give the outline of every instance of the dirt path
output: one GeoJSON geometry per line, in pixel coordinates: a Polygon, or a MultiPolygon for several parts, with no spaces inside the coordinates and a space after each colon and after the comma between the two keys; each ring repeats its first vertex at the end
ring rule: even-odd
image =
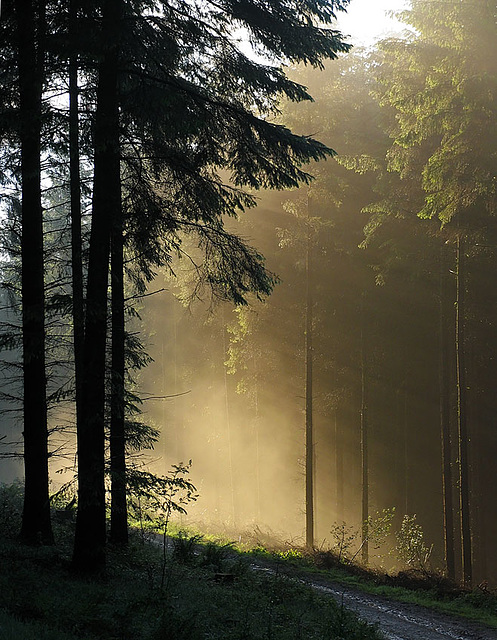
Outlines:
{"type": "MultiPolygon", "coordinates": [[[[348,609],[353,611],[363,620],[378,627],[386,640],[497,640],[497,631],[479,624],[432,611],[420,606],[395,602],[381,596],[373,596],[337,583],[330,583],[321,578],[298,579],[318,591],[331,597],[348,609]]],[[[273,568],[263,566],[256,563],[252,565],[254,570],[275,573],[273,568]]]]}
{"type": "MultiPolygon", "coordinates": [[[[287,573],[281,565],[261,560],[249,563],[252,570],[273,575],[282,573],[309,586],[323,594],[333,597],[337,603],[354,612],[365,622],[377,626],[386,640],[497,640],[497,630],[478,623],[436,612],[421,606],[397,602],[382,596],[374,596],[339,583],[330,582],[320,576],[306,577],[287,573]]],[[[162,544],[162,536],[155,540],[156,544],[162,544]]]]}

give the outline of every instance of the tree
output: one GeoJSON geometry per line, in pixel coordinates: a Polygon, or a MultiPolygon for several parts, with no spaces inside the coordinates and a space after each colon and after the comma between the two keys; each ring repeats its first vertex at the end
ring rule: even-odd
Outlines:
{"type": "Polygon", "coordinates": [[[305,312],[305,481],[306,545],[308,549],[313,549],[315,535],[314,531],[315,511],[314,507],[315,495],[314,485],[315,471],[314,433],[313,418],[313,283],[311,239],[309,194],[307,194],[307,226],[305,254],[306,287],[305,312]]]}
{"type": "Polygon", "coordinates": [[[179,230],[198,233],[200,246],[207,258],[199,272],[220,296],[243,303],[245,293],[251,289],[268,294],[271,282],[261,263],[261,257],[232,234],[225,233],[221,216],[254,204],[254,198],[240,190],[240,186],[284,188],[310,179],[298,166],[305,160],[325,158],[332,151],[308,137],[296,136],[283,126],[270,123],[264,116],[274,113],[281,94],[297,102],[310,98],[303,87],[290,81],[278,67],[257,63],[241,52],[232,38],[233,23],[247,29],[255,44],[276,60],[305,61],[319,67],[322,59],[348,49],[338,32],[316,24],[328,25],[348,2],[276,3],[263,9],[256,3],[198,7],[181,3],[158,5],[145,14],[141,5],[109,0],[104,3],[95,123],[94,192],[88,275],[81,427],[78,432],[79,498],[74,565],[83,570],[98,570],[104,563],[105,522],[104,481],[104,434],[106,293],[112,220],[119,220],[122,197],[120,159],[137,175],[133,206],[138,214],[130,220],[147,273],[148,266],[167,260],[167,248],[180,245],[179,230]],[[232,182],[224,185],[216,170],[230,170],[232,182]],[[139,33],[140,49],[128,49],[130,38],[139,33]],[[160,247],[157,236],[162,236],[166,250],[160,247]],[[172,55],[164,57],[163,51],[169,49],[172,55]],[[146,89],[138,95],[133,89],[146,89]]]}
{"type": "Polygon", "coordinates": [[[125,414],[125,326],[124,273],[124,244],[122,222],[119,210],[112,223],[111,242],[111,323],[111,357],[110,392],[111,396],[110,407],[110,464],[111,486],[111,526],[110,537],[111,541],[123,544],[127,543],[128,538],[127,523],[126,484],[126,459],[125,414]]]}
{"type": "MultiPolygon", "coordinates": [[[[334,481],[339,513],[343,514],[343,428],[338,427],[339,406],[350,405],[352,392],[358,403],[355,425],[358,431],[362,473],[360,481],[361,491],[359,520],[364,525],[363,561],[367,563],[368,479],[368,459],[366,389],[369,384],[368,376],[371,375],[367,361],[371,355],[367,350],[368,342],[365,338],[366,328],[371,319],[364,311],[364,304],[357,305],[352,323],[346,327],[335,324],[340,305],[339,299],[345,287],[330,284],[333,276],[326,278],[325,273],[344,268],[344,254],[356,254],[360,236],[351,234],[351,229],[357,217],[361,196],[340,173],[335,162],[333,167],[321,166],[313,190],[317,210],[322,216],[324,232],[314,248],[314,264],[320,264],[321,282],[316,314],[321,317],[321,332],[316,334],[324,354],[320,366],[334,370],[330,380],[322,381],[328,397],[327,417],[333,424],[333,433],[327,436],[333,440],[335,467],[334,481]],[[358,357],[354,368],[361,372],[359,383],[347,381],[346,386],[340,380],[339,368],[340,352],[348,338],[352,342],[346,342],[349,353],[353,352],[358,357]],[[347,216],[344,212],[349,191],[354,193],[355,197],[347,216]]],[[[350,56],[338,66],[328,69],[324,83],[314,73],[300,69],[295,75],[312,88],[318,83],[317,95],[328,108],[309,106],[303,116],[289,109],[290,122],[297,122],[300,130],[312,128],[324,131],[324,135],[351,152],[349,136],[353,130],[353,145],[358,148],[362,158],[366,158],[371,145],[376,143],[376,130],[368,126],[368,143],[361,139],[363,119],[367,122],[377,116],[377,109],[371,109],[372,100],[367,95],[369,81],[361,67],[366,64],[355,56],[350,56]],[[349,100],[355,104],[355,112],[349,113],[349,100]],[[348,114],[339,118],[337,113],[348,114]]],[[[369,266],[362,273],[366,280],[359,285],[364,291],[357,291],[355,280],[353,286],[360,301],[373,281],[369,266]]],[[[316,374],[317,386],[325,376],[316,374]]],[[[347,161],[338,156],[338,163],[347,161]]],[[[349,306],[342,298],[342,304],[349,306]]]]}
{"type": "Polygon", "coordinates": [[[442,245],[440,249],[440,290],[439,294],[440,316],[439,376],[440,396],[440,425],[442,464],[443,529],[444,537],[444,554],[448,578],[452,580],[456,579],[455,560],[454,529],[453,488],[451,458],[450,399],[450,384],[451,380],[450,371],[450,357],[449,342],[453,308],[450,281],[447,254],[448,246],[442,245]]]}
{"type": "MultiPolygon", "coordinates": [[[[472,581],[472,533],[471,528],[469,447],[470,435],[467,430],[467,410],[470,394],[465,380],[468,373],[466,357],[471,338],[465,330],[471,313],[466,303],[469,263],[467,259],[470,254],[475,255],[483,238],[492,236],[496,200],[491,167],[495,161],[495,102],[492,96],[495,89],[495,60],[488,50],[494,51],[496,47],[494,9],[486,2],[439,5],[415,1],[402,18],[418,32],[408,40],[387,42],[383,48],[386,55],[382,76],[384,87],[382,104],[395,108],[397,123],[390,133],[394,142],[389,152],[390,166],[404,177],[417,175],[422,196],[417,212],[420,217],[438,219],[444,229],[444,241],[455,242],[459,248],[456,274],[458,295],[456,308],[454,349],[457,357],[457,405],[459,492],[461,520],[462,571],[464,584],[470,585],[472,581]]],[[[445,485],[449,480],[447,467],[444,462],[443,476],[445,485]]],[[[447,545],[447,567],[451,567],[451,550],[447,545]]]]}
{"type": "Polygon", "coordinates": [[[107,317],[107,294],[111,230],[114,221],[119,219],[121,205],[119,100],[118,93],[119,47],[122,13],[122,0],[110,0],[104,4],[101,38],[106,35],[98,71],[97,104],[94,135],[94,172],[92,221],[89,251],[83,367],[81,419],[78,430],[78,506],[73,563],[75,570],[89,572],[101,570],[105,563],[105,543],[106,537],[105,514],[105,389],[107,317]]]}
{"type": "MultiPolygon", "coordinates": [[[[75,393],[76,419],[76,426],[80,421],[80,413],[82,405],[81,388],[83,374],[82,369],[82,364],[84,344],[84,291],[83,258],[82,225],[80,150],[79,93],[78,74],[78,51],[75,46],[69,53],[68,71],[69,75],[69,160],[71,247],[72,301],[75,393]]],[[[75,0],[70,0],[68,15],[68,41],[76,42],[78,35],[78,18],[79,2],[75,0]]]]}
{"type": "Polygon", "coordinates": [[[23,517],[21,532],[22,539],[32,544],[40,541],[49,544],[53,542],[48,489],[48,440],[45,361],[43,230],[41,190],[41,148],[42,86],[44,70],[45,3],[28,0],[18,0],[15,4],[16,26],[18,41],[19,111],[19,135],[21,150],[22,216],[22,236],[21,240],[22,266],[23,369],[24,373],[24,437],[25,491],[23,517]]]}

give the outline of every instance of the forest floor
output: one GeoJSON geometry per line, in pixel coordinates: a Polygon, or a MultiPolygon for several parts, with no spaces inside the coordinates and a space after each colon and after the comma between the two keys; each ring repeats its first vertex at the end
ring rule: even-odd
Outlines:
{"type": "Polygon", "coordinates": [[[473,590],[463,589],[436,575],[421,575],[415,572],[404,572],[394,575],[365,570],[360,567],[338,564],[332,554],[318,551],[310,554],[295,551],[257,552],[252,567],[255,571],[263,571],[283,574],[311,587],[320,593],[332,598],[340,605],[355,613],[364,621],[377,627],[386,640],[497,640],[497,593],[479,588],[473,590]]]}
{"type": "Polygon", "coordinates": [[[491,593],[468,592],[438,593],[432,588],[419,595],[420,590],[382,584],[371,574],[326,567],[296,551],[237,551],[232,544],[206,540],[202,536],[184,533],[168,539],[148,533],[133,532],[128,549],[108,547],[108,562],[105,574],[92,581],[72,574],[70,564],[74,523],[65,520],[55,524],[57,545],[53,547],[25,547],[16,541],[20,511],[12,511],[13,502],[3,499],[0,514],[0,640],[379,640],[497,640],[497,630],[483,624],[482,619],[497,627],[497,597],[491,593]],[[434,606],[465,615],[473,620],[435,611],[412,603],[423,598],[434,606]]]}
{"type": "MultiPolygon", "coordinates": [[[[341,605],[357,614],[360,619],[377,627],[386,640],[497,640],[497,631],[484,624],[457,616],[438,612],[426,606],[395,600],[390,597],[376,593],[370,593],[360,588],[355,588],[341,582],[337,582],[324,575],[297,574],[297,579],[322,594],[328,595],[341,605]]],[[[257,562],[253,569],[260,570],[257,562]]]]}
{"type": "MultiPolygon", "coordinates": [[[[204,542],[203,535],[182,532],[167,541],[170,547],[182,553],[204,554],[206,549],[225,557],[227,562],[250,561],[250,570],[256,574],[288,579],[294,583],[309,587],[319,594],[332,599],[341,608],[353,612],[363,621],[379,630],[381,639],[394,640],[497,640],[497,594],[479,587],[473,591],[461,588],[438,575],[422,575],[418,572],[404,572],[394,575],[366,570],[357,565],[344,565],[328,552],[316,551],[310,554],[298,549],[275,547],[271,551],[261,548],[237,551],[235,544],[218,542],[204,542]]],[[[158,535],[155,539],[156,544],[162,544],[162,537],[158,535]]],[[[323,636],[323,638],[343,638],[339,636],[323,636]]]]}
{"type": "Polygon", "coordinates": [[[97,579],[85,579],[72,573],[70,564],[72,531],[69,522],[56,530],[58,545],[53,547],[29,547],[21,545],[11,536],[0,536],[0,640],[304,640],[377,640],[381,637],[376,630],[327,596],[307,585],[276,572],[251,570],[249,557],[230,554],[225,546],[212,543],[197,545],[198,540],[183,539],[165,554],[156,546],[134,534],[127,549],[109,547],[106,572],[97,579]]]}

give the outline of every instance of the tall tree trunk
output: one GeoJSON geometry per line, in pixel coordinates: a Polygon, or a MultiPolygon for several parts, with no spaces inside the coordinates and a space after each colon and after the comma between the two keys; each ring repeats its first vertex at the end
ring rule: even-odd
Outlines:
{"type": "MultiPolygon", "coordinates": [[[[79,426],[81,409],[82,359],[84,344],[84,302],[83,279],[81,221],[81,193],[80,170],[79,123],[78,53],[74,52],[70,55],[69,66],[69,142],[70,164],[70,200],[71,222],[71,244],[73,313],[75,386],[76,424],[79,426]]],[[[71,43],[76,41],[78,30],[78,0],[70,0],[69,11],[69,34],[71,43]]]]}
{"type": "Polygon", "coordinates": [[[468,446],[469,442],[467,425],[466,390],[465,337],[465,287],[466,283],[464,237],[459,234],[457,242],[457,268],[456,272],[457,280],[456,315],[456,360],[457,382],[457,410],[458,432],[459,474],[459,494],[461,527],[462,565],[463,581],[464,585],[470,587],[472,583],[472,547],[470,517],[469,468],[468,459],[468,446]]]}
{"type": "Polygon", "coordinates": [[[259,369],[258,360],[255,349],[253,354],[254,374],[254,424],[255,446],[255,465],[256,487],[256,520],[259,524],[261,520],[261,497],[262,493],[261,488],[261,476],[260,433],[260,422],[259,399],[259,369]]]}
{"type": "Polygon", "coordinates": [[[401,405],[400,409],[402,430],[401,428],[401,448],[400,452],[401,460],[401,475],[400,482],[403,511],[405,515],[409,513],[410,494],[409,479],[409,445],[408,441],[409,429],[408,421],[409,411],[408,402],[409,398],[408,389],[408,372],[407,363],[404,363],[404,374],[403,383],[401,391],[401,405]]]}
{"type": "Polygon", "coordinates": [[[223,372],[224,388],[225,408],[226,430],[228,453],[228,464],[230,495],[230,510],[233,528],[236,528],[238,523],[238,517],[236,501],[235,474],[234,468],[233,453],[232,423],[231,418],[228,380],[227,371],[225,364],[228,358],[228,347],[226,338],[227,326],[223,309],[223,323],[222,327],[223,335],[223,372]]]}
{"type": "Polygon", "coordinates": [[[48,443],[45,360],[45,325],[43,231],[43,218],[41,196],[41,106],[44,63],[43,42],[44,36],[45,8],[43,0],[15,0],[18,42],[19,97],[20,101],[19,120],[21,147],[22,209],[22,237],[21,241],[22,273],[23,374],[24,382],[24,445],[25,491],[21,531],[21,538],[28,543],[53,543],[53,535],[51,527],[48,482],[48,443]]]}
{"type": "Polygon", "coordinates": [[[343,427],[340,422],[339,409],[337,405],[333,410],[335,450],[335,473],[336,495],[336,521],[345,520],[344,507],[344,438],[343,427]]]}
{"type": "Polygon", "coordinates": [[[92,218],[89,255],[83,368],[81,421],[78,431],[78,508],[73,559],[73,566],[78,571],[94,573],[104,569],[106,531],[105,522],[105,380],[107,311],[110,239],[112,223],[121,204],[118,79],[119,35],[122,7],[122,0],[107,0],[104,6],[102,29],[105,45],[99,68],[94,138],[94,180],[92,218]]]}
{"type": "Polygon", "coordinates": [[[446,259],[446,248],[443,244],[440,250],[440,325],[439,374],[440,396],[440,423],[441,445],[442,482],[443,514],[444,552],[448,579],[455,580],[455,559],[452,480],[450,419],[450,394],[448,329],[452,314],[453,305],[449,293],[449,281],[448,277],[449,271],[446,259]]]}
{"type": "MultiPolygon", "coordinates": [[[[313,312],[311,242],[311,231],[308,227],[306,243],[306,307],[305,330],[305,503],[306,525],[306,547],[311,550],[314,546],[315,513],[314,508],[314,453],[313,430],[313,312]]],[[[310,216],[308,199],[307,210],[308,219],[310,216]]]]}
{"type": "Polygon", "coordinates": [[[399,384],[396,394],[396,401],[395,420],[398,427],[396,432],[395,465],[396,504],[398,504],[400,509],[400,515],[409,513],[409,468],[408,445],[408,390],[407,383],[408,377],[407,362],[404,355],[402,366],[402,374],[399,370],[399,384]]]}
{"type": "Polygon", "coordinates": [[[111,494],[111,521],[110,538],[113,543],[127,544],[128,540],[126,490],[125,419],[124,403],[125,399],[125,338],[124,293],[123,231],[121,207],[116,214],[112,229],[111,248],[111,289],[112,311],[111,384],[110,452],[111,494]]]}
{"type": "Polygon", "coordinates": [[[361,309],[361,321],[360,354],[361,362],[361,400],[360,423],[361,468],[362,479],[361,484],[361,537],[362,559],[363,564],[367,565],[369,561],[369,546],[368,542],[369,532],[368,522],[369,512],[369,473],[368,450],[367,398],[366,397],[366,335],[366,319],[364,299],[363,293],[361,309]]]}

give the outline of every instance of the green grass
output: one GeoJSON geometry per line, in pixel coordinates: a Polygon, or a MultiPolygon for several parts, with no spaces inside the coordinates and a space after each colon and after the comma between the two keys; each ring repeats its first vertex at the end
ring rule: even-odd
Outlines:
{"type": "Polygon", "coordinates": [[[264,575],[248,570],[248,555],[232,553],[231,545],[204,544],[193,546],[186,535],[176,541],[174,552],[168,556],[164,583],[162,587],[161,549],[158,545],[142,544],[139,535],[134,536],[128,550],[109,548],[108,565],[105,577],[92,581],[79,578],[70,572],[71,526],[66,523],[57,530],[58,547],[31,548],[20,545],[15,540],[0,536],[0,640],[15,640],[174,640],[340,640],[375,640],[378,636],[375,630],[361,622],[327,598],[283,575],[264,575]]]}
{"type": "MultiPolygon", "coordinates": [[[[372,595],[378,595],[403,603],[420,605],[439,612],[478,622],[497,629],[497,591],[477,587],[472,590],[464,589],[437,574],[423,575],[418,572],[409,571],[391,575],[380,571],[369,570],[357,565],[351,565],[339,561],[333,553],[325,551],[316,551],[309,553],[304,549],[280,543],[269,536],[259,545],[256,534],[252,541],[230,544],[234,551],[244,557],[252,558],[269,564],[282,574],[301,577],[310,581],[331,581],[351,587],[372,595]]],[[[201,529],[188,530],[191,537],[199,535],[211,544],[227,545],[229,538],[227,533],[218,536],[207,534],[200,534],[201,529]]],[[[181,535],[182,530],[173,524],[171,528],[173,536],[181,535]]]]}
{"type": "Polygon", "coordinates": [[[349,566],[339,562],[330,554],[322,552],[308,554],[304,551],[288,549],[267,551],[260,548],[251,552],[256,558],[277,564],[289,575],[305,576],[309,581],[315,580],[336,582],[362,591],[369,594],[382,596],[400,602],[420,605],[436,611],[483,623],[491,627],[497,628],[497,592],[477,587],[473,590],[463,589],[451,583],[436,574],[424,576],[413,572],[401,572],[395,576],[376,571],[369,571],[357,566],[349,566]]]}
{"type": "Polygon", "coordinates": [[[463,591],[435,576],[422,579],[417,576],[391,576],[341,564],[331,554],[323,552],[307,553],[301,549],[272,546],[270,552],[261,546],[238,548],[229,541],[174,529],[173,548],[163,572],[160,536],[154,539],[150,531],[135,531],[128,549],[109,548],[107,571],[101,579],[92,581],[79,578],[70,571],[73,530],[73,522],[54,522],[57,546],[32,548],[21,545],[14,539],[19,528],[21,487],[0,487],[0,640],[300,640],[373,640],[379,637],[376,630],[359,621],[329,598],[320,594],[294,578],[317,582],[333,581],[403,602],[415,603],[497,627],[497,596],[479,589],[463,591]],[[249,564],[255,561],[268,565],[273,571],[266,574],[249,570],[249,564]],[[412,588],[408,589],[402,582],[408,582],[412,588]]]}

